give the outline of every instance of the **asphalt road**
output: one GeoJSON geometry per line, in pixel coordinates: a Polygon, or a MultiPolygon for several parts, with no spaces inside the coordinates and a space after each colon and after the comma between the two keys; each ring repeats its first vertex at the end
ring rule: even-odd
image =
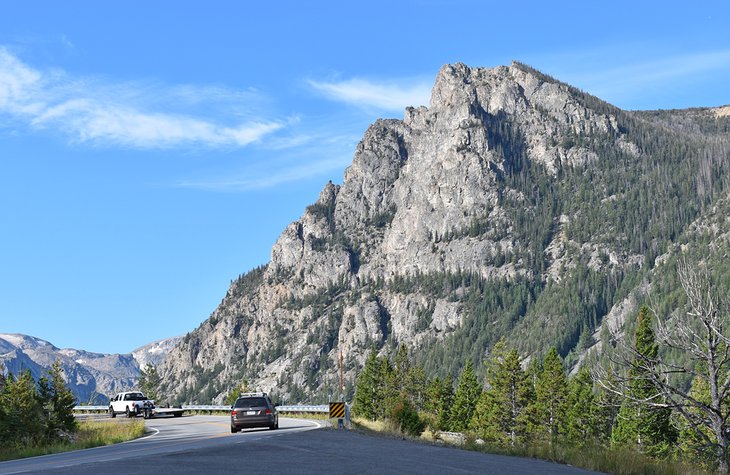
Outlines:
{"type": "Polygon", "coordinates": [[[448,473],[549,474],[585,474],[589,472],[572,467],[535,460],[477,453],[451,448],[410,442],[405,440],[372,437],[352,432],[329,429],[318,430],[320,423],[301,419],[280,419],[280,430],[250,429],[231,435],[227,416],[188,416],[183,418],[155,419],[146,422],[153,433],[143,439],[107,447],[0,463],[0,474],[28,472],[62,474],[140,474],[261,473],[342,473],[373,474],[396,473],[402,474],[448,473]]]}

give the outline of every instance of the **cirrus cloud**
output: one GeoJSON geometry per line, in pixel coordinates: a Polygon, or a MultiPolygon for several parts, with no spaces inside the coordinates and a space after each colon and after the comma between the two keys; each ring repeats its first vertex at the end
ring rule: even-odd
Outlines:
{"type": "Polygon", "coordinates": [[[361,107],[379,109],[385,111],[401,111],[409,106],[428,105],[432,85],[422,80],[411,80],[400,82],[375,82],[363,79],[354,78],[349,80],[330,82],[308,80],[309,85],[329,99],[342,102],[361,107]]]}
{"type": "Polygon", "coordinates": [[[253,116],[240,123],[227,123],[211,119],[202,114],[195,114],[195,104],[179,114],[154,109],[168,109],[183,102],[181,98],[194,96],[197,103],[222,103],[226,99],[234,99],[230,115],[237,116],[236,105],[245,107],[245,102],[258,100],[254,91],[231,91],[218,88],[171,87],[167,88],[151,84],[108,84],[85,78],[73,78],[61,71],[41,71],[30,67],[4,48],[0,46],[0,115],[14,122],[38,129],[54,129],[75,141],[106,145],[119,145],[140,148],[167,148],[189,145],[212,147],[244,147],[284,127],[285,122],[253,116]]]}

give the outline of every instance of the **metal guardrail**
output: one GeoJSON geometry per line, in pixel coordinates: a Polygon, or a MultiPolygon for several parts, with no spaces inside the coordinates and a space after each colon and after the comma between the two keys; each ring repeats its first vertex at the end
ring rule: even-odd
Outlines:
{"type": "MultiPolygon", "coordinates": [[[[305,413],[329,413],[329,405],[281,405],[276,408],[280,412],[305,413]]],[[[229,411],[231,406],[221,405],[182,405],[182,409],[193,411],[209,412],[222,411],[229,411]]],[[[73,410],[76,412],[108,412],[108,406],[75,406],[73,410]]]]}

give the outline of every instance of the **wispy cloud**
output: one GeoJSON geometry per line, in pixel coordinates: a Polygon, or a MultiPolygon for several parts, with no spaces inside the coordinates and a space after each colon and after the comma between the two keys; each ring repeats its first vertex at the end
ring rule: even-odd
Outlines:
{"type": "Polygon", "coordinates": [[[558,76],[598,96],[614,101],[632,101],[632,99],[650,94],[658,88],[670,88],[694,78],[714,72],[730,70],[730,50],[716,50],[714,51],[703,51],[649,59],[645,57],[640,59],[625,58],[610,60],[605,60],[605,55],[612,55],[613,51],[602,52],[589,55],[584,52],[580,61],[565,57],[556,61],[564,63],[558,76]],[[582,64],[583,71],[575,71],[575,64],[582,64]],[[604,66],[611,63],[619,65],[611,67],[604,66]]]}
{"type": "Polygon", "coordinates": [[[43,71],[30,67],[4,48],[0,47],[0,114],[14,121],[34,128],[57,130],[76,141],[107,145],[119,145],[140,148],[167,148],[186,145],[199,145],[209,147],[244,147],[284,127],[285,121],[254,117],[237,109],[245,109],[246,101],[256,100],[257,93],[251,90],[237,91],[216,87],[179,86],[167,88],[158,85],[138,83],[112,84],[86,78],[73,78],[61,71],[43,71]],[[217,107],[225,101],[232,106],[228,115],[242,120],[236,124],[206,117],[206,107],[217,107]],[[167,110],[182,105],[189,109],[173,113],[167,110]]]}
{"type": "Polygon", "coordinates": [[[360,107],[371,108],[387,111],[401,111],[408,106],[418,106],[428,104],[432,84],[422,80],[414,80],[399,82],[375,82],[363,79],[354,78],[348,80],[331,82],[308,80],[309,85],[329,99],[343,102],[360,107]]]}
{"type": "Polygon", "coordinates": [[[351,161],[357,138],[349,135],[334,136],[313,135],[304,137],[295,137],[291,139],[298,143],[301,138],[302,144],[265,162],[258,162],[247,164],[237,171],[229,171],[223,176],[181,180],[175,186],[181,188],[197,189],[221,192],[242,192],[260,190],[317,177],[328,176],[335,181],[341,178],[342,171],[351,161]]]}
{"type": "Polygon", "coordinates": [[[248,170],[226,178],[205,180],[188,180],[179,182],[176,187],[198,189],[210,191],[237,192],[259,190],[299,181],[318,176],[342,169],[351,160],[344,157],[305,163],[295,166],[281,166],[277,169],[264,172],[257,170],[248,170]]]}

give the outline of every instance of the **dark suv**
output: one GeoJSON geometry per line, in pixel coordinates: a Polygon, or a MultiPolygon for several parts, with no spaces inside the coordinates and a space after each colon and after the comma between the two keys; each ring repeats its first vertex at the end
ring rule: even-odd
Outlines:
{"type": "Polygon", "coordinates": [[[263,427],[267,427],[272,430],[278,429],[278,414],[275,405],[266,393],[243,393],[238,397],[233,406],[231,412],[231,432],[235,433],[244,428],[263,427]]]}

